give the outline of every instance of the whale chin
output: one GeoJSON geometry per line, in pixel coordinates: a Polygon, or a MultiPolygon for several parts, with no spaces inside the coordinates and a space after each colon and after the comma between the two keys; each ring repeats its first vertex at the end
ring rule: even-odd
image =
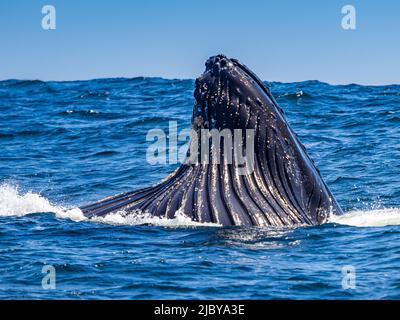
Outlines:
{"type": "Polygon", "coordinates": [[[190,150],[204,151],[198,142],[203,130],[232,131],[242,130],[241,143],[244,154],[252,154],[252,170],[241,170],[237,158],[233,157],[231,162],[226,162],[227,142],[206,146],[208,154],[218,153],[225,157],[222,161],[207,163],[201,161],[187,162],[181,166],[167,178],[155,186],[114,196],[80,208],[87,217],[102,216],[119,210],[129,214],[144,212],[156,216],[173,218],[178,210],[197,222],[211,222],[226,225],[252,225],[259,226],[312,225],[324,223],[330,214],[342,214],[341,210],[304,147],[285,119],[283,112],[264,83],[248,68],[235,59],[230,59],[223,55],[218,55],[207,59],[205,72],[196,80],[194,93],[195,101],[192,116],[192,127],[195,133],[190,142],[190,150]],[[245,139],[248,130],[252,130],[254,139],[250,142],[245,139]]]}

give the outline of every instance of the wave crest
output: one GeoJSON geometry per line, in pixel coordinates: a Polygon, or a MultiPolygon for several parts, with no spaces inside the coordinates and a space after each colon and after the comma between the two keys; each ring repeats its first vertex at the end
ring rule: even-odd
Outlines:
{"type": "Polygon", "coordinates": [[[68,209],[61,206],[56,206],[50,203],[50,201],[41,195],[30,191],[23,193],[19,193],[18,187],[7,184],[2,184],[0,187],[0,216],[22,216],[34,213],[53,213],[60,218],[67,218],[76,221],[86,220],[82,212],[77,208],[68,209]]]}
{"type": "Polygon", "coordinates": [[[352,226],[361,227],[375,227],[393,225],[400,225],[400,208],[382,208],[384,209],[366,210],[356,210],[348,212],[341,216],[332,216],[329,220],[329,222],[352,226]]]}

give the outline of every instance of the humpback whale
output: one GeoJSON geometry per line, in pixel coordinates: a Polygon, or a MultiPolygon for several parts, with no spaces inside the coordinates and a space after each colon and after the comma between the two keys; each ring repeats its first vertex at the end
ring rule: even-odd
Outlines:
{"type": "Polygon", "coordinates": [[[205,72],[196,80],[194,95],[195,101],[192,117],[192,128],[195,133],[190,138],[188,156],[192,161],[186,161],[164,180],[154,186],[109,197],[80,208],[86,217],[103,216],[117,211],[127,215],[142,213],[160,217],[174,218],[178,210],[195,221],[216,223],[226,226],[234,225],[253,226],[280,226],[313,225],[324,223],[331,214],[342,214],[342,210],[322,178],[320,172],[296,134],[285,119],[284,112],[279,106],[267,87],[249,68],[235,59],[220,55],[207,59],[205,72]],[[246,154],[245,162],[239,161],[241,157],[229,156],[229,149],[234,145],[223,140],[213,144],[198,143],[203,130],[232,131],[239,132],[242,150],[238,153],[246,154]],[[212,160],[204,161],[198,152],[207,149],[212,160]],[[220,161],[214,161],[216,153],[220,157],[220,161]],[[247,139],[249,132],[253,132],[252,139],[247,139]]]}

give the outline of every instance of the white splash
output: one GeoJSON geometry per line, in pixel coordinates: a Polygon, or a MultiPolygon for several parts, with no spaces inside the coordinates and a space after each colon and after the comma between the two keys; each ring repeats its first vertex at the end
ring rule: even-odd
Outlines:
{"type": "Polygon", "coordinates": [[[158,217],[152,216],[147,213],[136,212],[136,213],[126,215],[124,211],[109,214],[103,217],[96,217],[89,219],[91,221],[110,224],[117,225],[141,225],[145,224],[152,225],[170,227],[177,227],[181,226],[190,227],[195,227],[199,226],[203,227],[207,226],[212,227],[218,227],[222,225],[211,223],[202,223],[194,221],[189,217],[182,212],[178,210],[175,214],[174,219],[168,219],[164,217],[158,217]]]}
{"type": "MultiPolygon", "coordinates": [[[[145,213],[139,213],[127,215],[123,212],[109,214],[104,217],[97,217],[89,219],[84,216],[80,209],[76,208],[68,208],[61,206],[52,204],[48,199],[37,193],[32,192],[20,193],[18,187],[8,184],[0,184],[0,216],[21,216],[34,213],[54,213],[58,218],[69,219],[75,221],[89,221],[117,225],[141,225],[145,224],[170,227],[189,226],[208,226],[217,227],[222,225],[211,223],[201,223],[193,221],[181,211],[177,211],[173,219],[155,217],[145,213]]],[[[387,209],[363,210],[350,211],[341,216],[334,216],[330,217],[329,222],[352,226],[363,227],[383,226],[392,225],[400,225],[400,208],[385,208],[387,209]]]]}
{"type": "Polygon", "coordinates": [[[0,187],[0,216],[21,216],[33,213],[44,212],[49,212],[54,213],[57,217],[70,219],[76,221],[81,221],[86,219],[78,208],[72,208],[70,209],[59,206],[52,205],[48,200],[39,194],[31,192],[30,191],[23,194],[19,193],[18,187],[7,184],[2,184],[0,187]]]}
{"type": "Polygon", "coordinates": [[[329,222],[352,226],[363,227],[374,227],[392,225],[400,225],[400,208],[383,208],[385,209],[365,210],[357,210],[348,212],[343,215],[339,216],[334,216],[330,217],[329,222]]]}

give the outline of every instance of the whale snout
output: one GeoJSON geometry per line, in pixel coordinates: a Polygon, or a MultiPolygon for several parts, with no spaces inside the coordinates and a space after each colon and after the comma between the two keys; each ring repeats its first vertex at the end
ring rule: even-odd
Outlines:
{"type": "Polygon", "coordinates": [[[206,69],[202,75],[196,79],[194,96],[197,105],[207,104],[206,109],[210,106],[224,105],[220,111],[228,109],[235,113],[239,110],[240,104],[250,100],[258,102],[257,106],[250,106],[253,108],[259,108],[264,100],[264,107],[268,101],[270,109],[272,104],[272,97],[263,83],[244,65],[234,58],[229,58],[222,54],[218,54],[209,58],[205,64],[206,69]]]}
{"type": "Polygon", "coordinates": [[[234,60],[229,58],[222,54],[217,54],[219,55],[211,56],[205,63],[206,68],[202,75],[196,79],[195,86],[195,98],[199,100],[203,100],[210,97],[216,98],[220,96],[220,82],[228,80],[235,81],[241,71],[237,66],[237,64],[234,60]]]}
{"type": "Polygon", "coordinates": [[[235,66],[234,65],[231,59],[227,58],[226,56],[222,54],[218,54],[218,55],[210,57],[206,62],[205,64],[206,68],[206,72],[210,72],[214,74],[215,75],[219,74],[222,70],[227,70],[231,69],[235,66]]]}

